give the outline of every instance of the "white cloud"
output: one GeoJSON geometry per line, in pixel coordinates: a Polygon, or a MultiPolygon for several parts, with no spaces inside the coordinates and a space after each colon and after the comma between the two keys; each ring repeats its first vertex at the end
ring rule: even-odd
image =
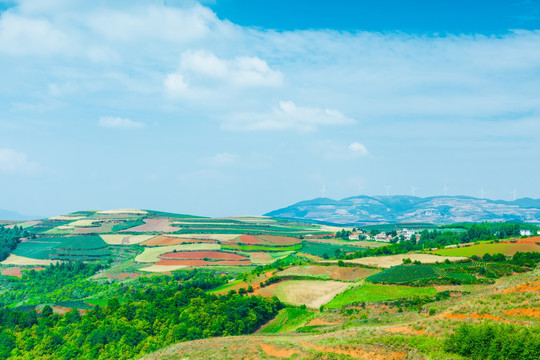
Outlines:
{"type": "Polygon", "coordinates": [[[4,148],[0,150],[0,172],[7,173],[24,173],[28,174],[33,173],[38,169],[38,164],[29,160],[27,155],[23,153],[20,153],[12,149],[4,148]]]}
{"type": "Polygon", "coordinates": [[[369,153],[365,145],[362,144],[357,142],[352,142],[348,147],[348,148],[355,156],[359,156],[360,157],[369,155],[369,153]]]}
{"type": "Polygon", "coordinates": [[[220,167],[227,167],[237,165],[239,161],[239,156],[234,154],[226,153],[220,153],[208,158],[204,158],[204,162],[211,166],[220,167]]]}
{"type": "Polygon", "coordinates": [[[223,128],[230,130],[241,131],[265,131],[294,130],[306,132],[317,130],[319,126],[334,125],[347,125],[354,124],[355,120],[347,117],[336,109],[325,109],[297,106],[291,101],[281,101],[278,107],[269,112],[263,113],[240,113],[232,116],[228,121],[223,124],[223,128]]]}
{"type": "Polygon", "coordinates": [[[125,118],[106,116],[99,119],[99,126],[108,128],[131,129],[140,129],[146,127],[145,123],[135,121],[125,118]]]}
{"type": "MultiPolygon", "coordinates": [[[[214,53],[206,51],[199,51],[187,50],[181,56],[180,65],[175,73],[167,74],[164,84],[166,91],[170,94],[179,95],[185,93],[187,87],[187,83],[186,79],[189,79],[189,83],[197,89],[215,89],[216,86],[231,86],[240,88],[261,87],[273,87],[280,86],[283,81],[283,76],[281,72],[270,68],[267,62],[257,57],[240,56],[230,60],[219,58],[214,53]]],[[[221,90],[216,89],[218,93],[221,90]]]]}
{"type": "Polygon", "coordinates": [[[179,74],[168,74],[164,82],[164,86],[167,93],[171,95],[175,96],[183,94],[188,90],[188,86],[184,79],[183,75],[179,74]]]}
{"type": "Polygon", "coordinates": [[[70,39],[63,31],[59,29],[47,19],[37,18],[31,18],[14,14],[9,11],[0,14],[0,53],[4,53],[12,55],[51,55],[66,51],[69,51],[70,39]]]}

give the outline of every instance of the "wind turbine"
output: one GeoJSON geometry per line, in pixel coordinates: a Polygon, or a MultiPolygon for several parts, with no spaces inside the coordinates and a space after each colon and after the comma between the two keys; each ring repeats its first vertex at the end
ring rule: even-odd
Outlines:
{"type": "Polygon", "coordinates": [[[392,186],[391,185],[387,185],[385,186],[386,190],[386,196],[389,197],[389,193],[392,186]]]}
{"type": "Polygon", "coordinates": [[[320,191],[322,193],[322,197],[325,198],[326,198],[327,190],[326,191],[326,186],[325,183],[320,191]]]}
{"type": "Polygon", "coordinates": [[[515,201],[516,200],[517,190],[515,189],[510,193],[513,194],[513,200],[515,201]]]}
{"type": "Polygon", "coordinates": [[[411,185],[411,190],[412,196],[415,196],[415,192],[417,189],[417,188],[411,185]]]}
{"type": "Polygon", "coordinates": [[[448,196],[447,195],[449,189],[445,183],[443,190],[444,188],[444,196],[448,196]]]}

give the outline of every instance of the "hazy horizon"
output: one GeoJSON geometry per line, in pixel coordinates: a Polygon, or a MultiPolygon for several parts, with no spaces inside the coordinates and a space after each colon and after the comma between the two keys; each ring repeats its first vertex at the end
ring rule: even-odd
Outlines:
{"type": "Polygon", "coordinates": [[[21,0],[0,2],[0,103],[3,110],[0,117],[0,209],[47,217],[87,209],[141,208],[208,216],[255,215],[321,196],[323,186],[328,197],[339,199],[358,194],[383,194],[412,194],[412,185],[420,198],[447,194],[508,200],[518,197],[540,198],[538,159],[540,155],[540,3],[531,2],[454,1],[450,3],[340,0],[330,3],[313,3],[306,0],[262,2],[239,0],[114,1],[21,0]]]}

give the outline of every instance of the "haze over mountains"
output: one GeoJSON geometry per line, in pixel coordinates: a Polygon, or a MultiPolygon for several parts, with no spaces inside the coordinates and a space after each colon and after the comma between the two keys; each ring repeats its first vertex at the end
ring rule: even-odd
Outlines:
{"type": "Polygon", "coordinates": [[[17,212],[6,210],[0,209],[0,220],[7,220],[11,221],[16,220],[29,220],[42,218],[39,216],[34,216],[24,215],[17,212]]]}
{"type": "Polygon", "coordinates": [[[328,198],[318,198],[297,203],[287,207],[269,212],[265,215],[275,217],[339,224],[403,223],[414,222],[423,222],[445,224],[460,222],[506,221],[540,222],[540,199],[523,198],[512,201],[482,199],[463,196],[439,196],[423,198],[419,197],[396,195],[398,196],[360,196],[350,197],[340,200],[335,200],[328,198]]]}

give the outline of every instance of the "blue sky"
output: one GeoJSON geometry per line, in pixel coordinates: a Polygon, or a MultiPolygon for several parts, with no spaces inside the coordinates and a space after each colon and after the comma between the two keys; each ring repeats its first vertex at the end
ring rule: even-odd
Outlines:
{"type": "Polygon", "coordinates": [[[486,198],[511,199],[516,188],[518,197],[540,197],[538,184],[540,149],[540,4],[535,1],[442,1],[438,2],[360,1],[311,2],[307,1],[114,1],[25,0],[17,2],[0,2],[0,183],[0,208],[46,216],[84,209],[145,208],[213,216],[259,214],[319,195],[324,184],[330,198],[386,193],[385,185],[391,185],[391,194],[410,194],[414,185],[418,196],[441,195],[446,184],[449,194],[479,196],[483,187],[486,198]]]}

